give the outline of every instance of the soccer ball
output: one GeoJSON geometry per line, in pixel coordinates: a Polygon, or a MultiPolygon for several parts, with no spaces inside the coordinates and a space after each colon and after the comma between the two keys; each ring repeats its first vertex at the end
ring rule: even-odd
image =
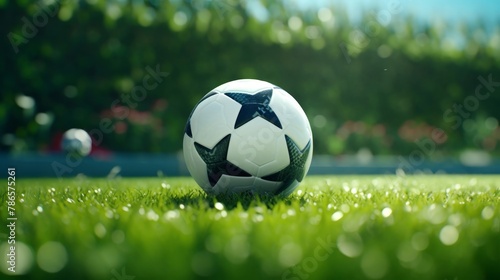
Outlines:
{"type": "Polygon", "coordinates": [[[61,149],[66,152],[69,153],[80,156],[86,156],[90,153],[91,149],[92,142],[91,138],[88,133],[84,130],[75,128],[73,128],[66,131],[63,135],[61,143],[61,149]]]}
{"type": "Polygon", "coordinates": [[[188,170],[199,186],[209,194],[240,193],[262,194],[287,196],[300,184],[310,167],[313,148],[311,128],[306,115],[296,100],[283,89],[265,81],[250,79],[241,79],[222,84],[211,91],[200,100],[191,113],[186,124],[183,142],[183,153],[188,170]]]}

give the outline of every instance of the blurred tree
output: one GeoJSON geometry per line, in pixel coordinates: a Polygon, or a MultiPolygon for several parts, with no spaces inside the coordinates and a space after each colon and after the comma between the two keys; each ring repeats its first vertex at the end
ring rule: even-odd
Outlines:
{"type": "MultiPolygon", "coordinates": [[[[100,146],[117,151],[142,152],[174,152],[180,149],[185,121],[192,108],[204,94],[221,83],[240,78],[254,78],[266,80],[279,85],[289,92],[302,104],[312,123],[316,153],[353,153],[365,146],[377,154],[407,153],[415,148],[415,144],[398,133],[408,120],[444,130],[448,137],[446,143],[438,146],[444,152],[453,154],[467,147],[482,148],[494,153],[499,133],[498,125],[500,97],[491,85],[484,100],[477,99],[476,87],[486,80],[500,81],[500,29],[487,32],[482,23],[463,25],[460,30],[464,45],[454,46],[447,37],[445,26],[421,24],[412,18],[398,18],[386,26],[380,24],[368,13],[360,24],[350,24],[346,13],[339,7],[325,7],[315,11],[285,6],[283,1],[246,2],[225,0],[157,1],[20,1],[0,1],[0,33],[6,35],[0,43],[2,88],[0,100],[0,119],[1,149],[5,151],[47,150],[54,137],[69,128],[75,127],[102,132],[100,146]],[[467,119],[488,121],[488,128],[481,130],[481,142],[472,133],[461,128],[467,119]],[[144,77],[151,74],[151,69],[164,74],[153,88],[144,84],[144,77]],[[108,118],[113,129],[105,129],[108,118]],[[462,113],[457,106],[465,108],[462,113]]],[[[431,130],[426,130],[420,137],[431,137],[431,130]]]]}

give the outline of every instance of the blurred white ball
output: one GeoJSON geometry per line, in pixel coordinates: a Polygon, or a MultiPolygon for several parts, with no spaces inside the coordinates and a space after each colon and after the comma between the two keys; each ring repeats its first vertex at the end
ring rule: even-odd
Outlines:
{"type": "Polygon", "coordinates": [[[92,140],[88,133],[84,130],[75,128],[73,128],[66,131],[63,135],[61,145],[62,150],[68,153],[73,153],[82,156],[87,156],[91,151],[92,144],[92,140]]]}

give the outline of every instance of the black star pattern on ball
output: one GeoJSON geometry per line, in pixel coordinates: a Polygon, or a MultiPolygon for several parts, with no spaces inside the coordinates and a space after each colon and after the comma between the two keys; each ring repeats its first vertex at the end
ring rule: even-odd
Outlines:
{"type": "Polygon", "coordinates": [[[305,166],[308,156],[310,152],[311,144],[310,139],[302,151],[293,140],[289,136],[285,135],[285,138],[288,150],[290,162],[289,165],[280,171],[263,177],[262,179],[278,182],[282,182],[281,187],[276,191],[276,195],[280,193],[290,186],[291,183],[295,180],[301,182],[305,174],[305,166]]]}
{"type": "Polygon", "coordinates": [[[243,125],[253,119],[257,117],[261,117],[266,120],[273,124],[279,128],[283,128],[277,116],[273,110],[270,106],[270,102],[273,94],[273,89],[268,89],[259,92],[253,95],[249,94],[234,92],[228,92],[224,94],[242,105],[237,117],[234,127],[235,129],[243,125]]]}
{"type": "Polygon", "coordinates": [[[191,121],[192,114],[194,113],[198,105],[203,101],[212,96],[217,94],[217,92],[210,92],[204,96],[195,106],[189,116],[185,128],[185,134],[192,138],[191,121]]]}
{"type": "Polygon", "coordinates": [[[198,153],[202,159],[206,164],[207,168],[207,175],[210,183],[212,187],[218,182],[222,175],[226,175],[242,177],[250,177],[251,175],[227,160],[227,156],[231,135],[229,134],[221,140],[211,149],[205,147],[195,142],[194,144],[196,149],[198,153]]]}

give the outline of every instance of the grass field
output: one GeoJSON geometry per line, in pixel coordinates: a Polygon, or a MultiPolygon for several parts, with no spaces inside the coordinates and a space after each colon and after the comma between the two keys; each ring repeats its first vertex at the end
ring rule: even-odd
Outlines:
{"type": "MultiPolygon", "coordinates": [[[[204,195],[191,178],[127,178],[110,180],[81,178],[60,180],[52,179],[19,179],[16,183],[16,271],[24,274],[23,279],[288,279],[500,279],[500,176],[422,176],[401,177],[391,176],[309,176],[295,192],[287,198],[211,197],[204,195]]],[[[2,258],[0,278],[7,272],[8,237],[9,228],[4,225],[0,231],[2,258]]],[[[0,219],[8,226],[6,189],[2,189],[0,219]]]]}

